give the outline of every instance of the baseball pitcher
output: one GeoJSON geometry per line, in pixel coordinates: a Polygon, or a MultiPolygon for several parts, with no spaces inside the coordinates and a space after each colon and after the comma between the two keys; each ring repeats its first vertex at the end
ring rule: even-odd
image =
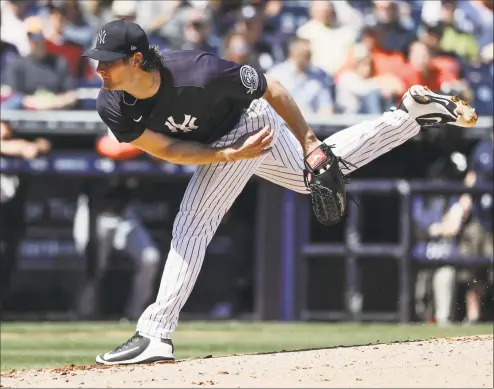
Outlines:
{"type": "Polygon", "coordinates": [[[199,166],[188,185],[174,223],[170,248],[157,298],[141,315],[134,335],[117,348],[97,356],[96,362],[106,364],[130,364],[174,359],[171,336],[177,325],[180,312],[192,290],[201,268],[206,249],[223,217],[251,177],[256,175],[283,187],[311,196],[315,214],[319,221],[327,225],[335,224],[343,217],[347,204],[344,176],[398,146],[418,133],[422,126],[445,123],[467,127],[475,125],[477,116],[469,105],[453,97],[436,94],[421,86],[413,86],[404,94],[400,107],[393,109],[374,120],[361,123],[337,133],[321,142],[304,119],[293,99],[282,85],[250,66],[237,64],[200,51],[170,51],[161,56],[156,47],[150,47],[146,34],[139,25],[123,20],[107,23],[99,32],[96,47],[84,54],[99,61],[97,69],[104,82],[97,101],[97,111],[119,142],[128,143],[158,158],[178,164],[199,166]]]}

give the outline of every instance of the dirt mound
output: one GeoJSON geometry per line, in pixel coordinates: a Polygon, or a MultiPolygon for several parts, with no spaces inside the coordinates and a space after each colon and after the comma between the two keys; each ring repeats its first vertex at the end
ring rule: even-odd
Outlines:
{"type": "Polygon", "coordinates": [[[43,388],[72,387],[188,387],[203,386],[226,387],[320,387],[493,387],[493,335],[461,338],[435,339],[426,341],[314,350],[256,355],[242,355],[185,360],[172,363],[111,367],[95,365],[87,366],[77,366],[71,365],[55,369],[42,369],[6,372],[1,375],[1,387],[43,388]]]}

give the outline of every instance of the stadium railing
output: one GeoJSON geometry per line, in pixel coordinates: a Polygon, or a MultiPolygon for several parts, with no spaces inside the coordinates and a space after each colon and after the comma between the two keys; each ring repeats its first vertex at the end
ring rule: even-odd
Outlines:
{"type": "Polygon", "coordinates": [[[286,320],[300,319],[305,320],[314,319],[360,321],[368,320],[375,321],[397,320],[406,323],[410,321],[410,311],[413,293],[410,266],[413,261],[427,262],[432,265],[455,264],[468,264],[468,266],[492,266],[492,258],[470,258],[446,252],[441,255],[420,257],[416,256],[413,250],[414,246],[412,234],[411,199],[416,194],[458,194],[467,193],[476,194],[493,193],[493,184],[469,188],[460,184],[441,181],[371,180],[359,180],[348,184],[348,191],[358,203],[362,195],[371,194],[387,195],[398,194],[400,202],[399,209],[399,241],[395,244],[366,244],[361,242],[361,234],[359,220],[362,216],[359,207],[353,202],[349,202],[344,243],[339,244],[317,243],[309,243],[307,233],[309,229],[309,214],[312,212],[308,201],[301,199],[302,205],[292,229],[298,229],[297,235],[298,260],[289,274],[296,274],[292,288],[299,292],[287,291],[287,295],[294,296],[291,307],[298,307],[298,312],[294,308],[295,316],[286,320]],[[344,257],[346,278],[344,311],[315,311],[307,309],[307,266],[312,258],[344,257]],[[386,257],[395,259],[398,264],[398,281],[399,288],[397,310],[393,312],[375,312],[362,310],[363,300],[361,290],[358,258],[381,258],[386,257]]]}
{"type": "MultiPolygon", "coordinates": [[[[108,129],[102,121],[96,111],[90,110],[56,111],[39,111],[7,110],[1,109],[1,120],[10,122],[14,129],[19,133],[50,134],[79,135],[96,135],[105,133],[108,129]]],[[[366,120],[371,120],[377,117],[377,115],[359,115],[336,114],[327,117],[321,116],[306,116],[307,123],[309,122],[319,136],[326,136],[334,132],[354,125],[366,120]]],[[[465,129],[461,129],[463,137],[471,139],[482,138],[488,136],[493,127],[493,121],[492,117],[484,116],[479,118],[477,126],[473,128],[465,129]]]]}

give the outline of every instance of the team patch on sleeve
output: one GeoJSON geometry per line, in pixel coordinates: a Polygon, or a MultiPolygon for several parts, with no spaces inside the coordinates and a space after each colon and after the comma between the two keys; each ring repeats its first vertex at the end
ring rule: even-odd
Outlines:
{"type": "Polygon", "coordinates": [[[245,65],[241,67],[240,72],[240,76],[242,83],[247,89],[247,93],[252,94],[258,89],[259,83],[259,78],[258,74],[256,70],[250,66],[246,65],[245,65]]]}

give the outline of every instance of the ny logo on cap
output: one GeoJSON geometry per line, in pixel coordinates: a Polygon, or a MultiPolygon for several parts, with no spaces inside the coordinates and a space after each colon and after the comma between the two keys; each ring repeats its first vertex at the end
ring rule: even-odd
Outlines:
{"type": "Polygon", "coordinates": [[[100,45],[105,44],[106,36],[106,32],[105,30],[101,30],[98,34],[97,40],[100,45]]]}

